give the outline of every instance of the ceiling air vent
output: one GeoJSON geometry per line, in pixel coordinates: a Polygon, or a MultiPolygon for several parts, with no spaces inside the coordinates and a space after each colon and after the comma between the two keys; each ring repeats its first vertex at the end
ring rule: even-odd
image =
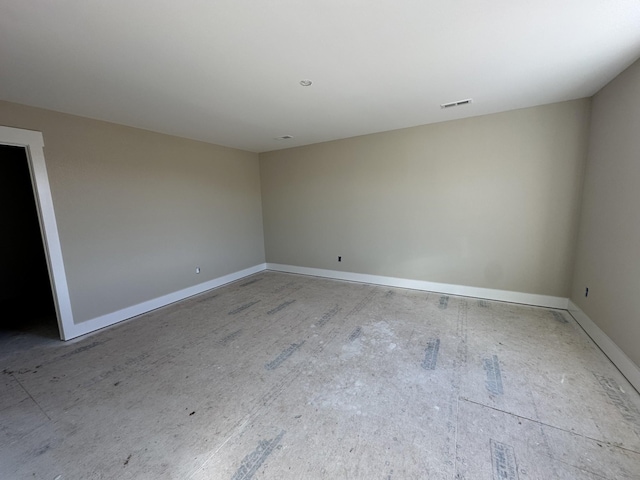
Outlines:
{"type": "Polygon", "coordinates": [[[443,109],[446,109],[455,107],[465,105],[472,103],[472,99],[471,98],[448,103],[442,104],[439,106],[443,109]]]}
{"type": "Polygon", "coordinates": [[[293,136],[291,135],[284,135],[282,136],[274,138],[277,140],[288,140],[293,138],[293,136]]]}

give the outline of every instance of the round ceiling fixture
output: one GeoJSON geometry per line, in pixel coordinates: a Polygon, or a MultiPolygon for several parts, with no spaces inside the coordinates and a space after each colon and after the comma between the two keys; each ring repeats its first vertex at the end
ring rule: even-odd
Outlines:
{"type": "Polygon", "coordinates": [[[306,79],[299,81],[300,85],[301,85],[305,87],[311,86],[313,82],[310,80],[306,79]]]}

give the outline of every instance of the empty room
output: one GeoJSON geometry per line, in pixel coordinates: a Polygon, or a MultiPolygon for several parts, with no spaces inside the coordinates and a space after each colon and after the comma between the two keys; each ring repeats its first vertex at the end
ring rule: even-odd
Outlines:
{"type": "Polygon", "coordinates": [[[0,345],[0,480],[142,479],[446,479],[453,480],[640,479],[640,3],[636,0],[344,1],[89,1],[0,1],[0,188],[3,210],[0,345]]]}

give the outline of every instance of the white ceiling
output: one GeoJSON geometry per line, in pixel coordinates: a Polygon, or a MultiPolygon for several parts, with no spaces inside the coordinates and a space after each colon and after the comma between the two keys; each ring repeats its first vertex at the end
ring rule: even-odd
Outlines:
{"type": "Polygon", "coordinates": [[[640,56],[640,0],[117,0],[0,0],[0,99],[76,114],[257,152],[591,96],[640,56]],[[439,104],[472,97],[473,104],[442,111],[439,104]],[[301,79],[312,79],[312,87],[300,87],[301,79]],[[291,141],[273,139],[286,134],[295,136],[291,141]]]}

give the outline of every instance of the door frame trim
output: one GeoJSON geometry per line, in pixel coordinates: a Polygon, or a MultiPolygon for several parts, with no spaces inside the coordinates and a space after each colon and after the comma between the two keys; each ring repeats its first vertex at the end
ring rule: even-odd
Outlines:
{"type": "Polygon", "coordinates": [[[45,161],[43,136],[41,132],[10,127],[0,126],[0,144],[24,147],[25,148],[37,210],[54,301],[61,340],[66,340],[70,338],[74,327],[74,323],[72,310],[58,229],[45,161]]]}

